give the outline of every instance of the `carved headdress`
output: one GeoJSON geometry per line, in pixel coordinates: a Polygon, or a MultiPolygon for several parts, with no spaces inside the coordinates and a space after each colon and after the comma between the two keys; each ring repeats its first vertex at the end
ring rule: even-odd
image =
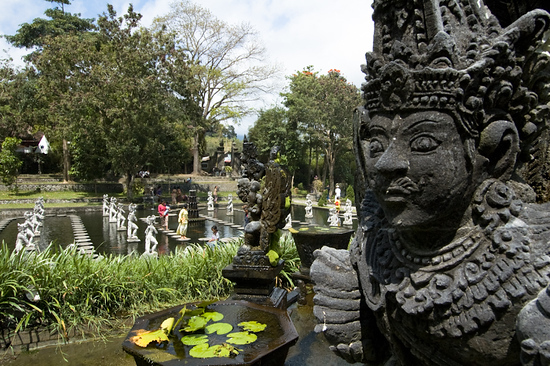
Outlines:
{"type": "Polygon", "coordinates": [[[441,110],[453,115],[466,134],[476,139],[483,129],[495,119],[511,121],[518,131],[524,160],[529,160],[532,143],[544,128],[549,115],[549,57],[539,50],[545,31],[550,27],[550,15],[542,10],[531,11],[504,29],[498,20],[480,0],[375,0],[373,6],[374,10],[375,30],[373,52],[367,53],[367,65],[363,68],[367,81],[363,86],[366,110],[371,114],[398,111],[441,110]]]}

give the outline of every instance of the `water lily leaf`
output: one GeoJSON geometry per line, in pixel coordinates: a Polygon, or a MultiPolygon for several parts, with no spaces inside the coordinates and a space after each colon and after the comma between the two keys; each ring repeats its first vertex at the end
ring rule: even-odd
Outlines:
{"type": "Polygon", "coordinates": [[[179,312],[180,317],[178,319],[175,324],[174,324],[172,329],[174,329],[182,322],[186,312],[186,306],[184,306],[179,312]]]}
{"type": "Polygon", "coordinates": [[[266,255],[268,256],[270,263],[272,266],[276,266],[278,264],[279,256],[275,251],[271,250],[269,250],[266,255]]]}
{"type": "Polygon", "coordinates": [[[130,338],[130,341],[140,347],[146,347],[152,342],[162,343],[163,341],[167,341],[169,340],[166,334],[162,329],[152,331],[138,330],[136,335],[130,338]]]}
{"type": "Polygon", "coordinates": [[[308,228],[300,228],[299,231],[308,231],[308,228]]]}
{"type": "Polygon", "coordinates": [[[197,316],[202,315],[205,311],[205,309],[203,308],[197,308],[197,309],[190,310],[192,309],[187,309],[185,315],[190,316],[197,316]]]}
{"type": "Polygon", "coordinates": [[[205,332],[208,334],[217,333],[215,334],[221,335],[226,334],[232,331],[234,327],[230,324],[226,323],[215,323],[210,325],[209,325],[205,328],[205,332]]]}
{"type": "Polygon", "coordinates": [[[190,356],[197,358],[206,358],[223,357],[227,357],[234,356],[238,354],[240,350],[231,345],[225,343],[221,345],[208,346],[208,344],[204,344],[198,345],[192,348],[189,352],[190,356]]]}
{"type": "Polygon", "coordinates": [[[190,334],[192,335],[187,335],[181,338],[181,342],[185,345],[192,346],[208,343],[208,336],[204,334],[190,334]]]}
{"type": "Polygon", "coordinates": [[[218,312],[214,312],[212,311],[210,312],[206,312],[201,315],[203,317],[208,320],[213,320],[211,321],[216,322],[222,320],[224,317],[224,315],[218,312]]]}
{"type": "Polygon", "coordinates": [[[265,329],[267,325],[256,321],[250,321],[246,322],[242,322],[237,325],[242,326],[244,330],[252,332],[260,332],[264,330],[265,329]]]}
{"type": "Polygon", "coordinates": [[[254,342],[258,339],[257,338],[256,334],[247,332],[248,331],[243,331],[245,332],[238,332],[227,334],[228,339],[227,342],[228,343],[240,345],[249,344],[254,342]]]}
{"type": "Polygon", "coordinates": [[[197,330],[202,329],[204,328],[207,322],[208,321],[204,318],[200,316],[194,316],[189,319],[189,320],[187,324],[183,329],[184,331],[189,332],[193,332],[197,330]]]}
{"type": "MultiPolygon", "coordinates": [[[[289,232],[294,233],[298,233],[299,231],[293,228],[289,228],[289,230],[288,228],[289,232]]],[[[302,230],[301,228],[300,230],[302,230]]]]}
{"type": "Polygon", "coordinates": [[[165,319],[162,323],[160,327],[166,334],[169,334],[172,330],[174,326],[175,320],[175,318],[171,317],[172,318],[165,319]]]}

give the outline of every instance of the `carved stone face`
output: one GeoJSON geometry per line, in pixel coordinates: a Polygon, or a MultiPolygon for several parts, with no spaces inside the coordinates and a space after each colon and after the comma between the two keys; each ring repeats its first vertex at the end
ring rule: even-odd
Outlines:
{"type": "Polygon", "coordinates": [[[470,202],[472,181],[471,165],[468,161],[463,142],[452,117],[446,113],[431,111],[397,115],[376,115],[372,117],[366,129],[362,131],[362,141],[365,158],[368,183],[382,208],[387,219],[392,226],[399,230],[441,231],[453,226],[457,229],[470,202]]]}

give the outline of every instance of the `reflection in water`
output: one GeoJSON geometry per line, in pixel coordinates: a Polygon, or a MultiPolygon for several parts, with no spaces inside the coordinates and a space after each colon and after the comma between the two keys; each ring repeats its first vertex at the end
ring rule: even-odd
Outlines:
{"type": "MultiPolygon", "coordinates": [[[[136,211],[138,229],[137,234],[140,242],[127,242],[127,231],[118,231],[115,223],[110,223],[108,217],[103,217],[102,211],[86,212],[78,213],[98,254],[105,255],[111,254],[124,255],[135,253],[144,253],[144,235],[147,224],[139,219],[155,213],[154,209],[136,211]]],[[[190,222],[187,235],[191,239],[190,243],[198,243],[200,238],[211,238],[211,227],[216,224],[220,233],[220,238],[226,238],[242,236],[242,226],[244,222],[244,214],[242,210],[235,210],[233,215],[227,215],[226,208],[221,206],[212,211],[202,210],[201,214],[208,215],[211,219],[195,222],[190,222]],[[225,220],[227,224],[220,223],[212,219],[225,220]],[[231,227],[233,223],[240,226],[237,228],[231,227]]],[[[39,248],[43,249],[53,242],[65,247],[74,241],[73,232],[69,217],[50,217],[46,216],[39,241],[39,248]]],[[[292,227],[299,227],[296,221],[323,226],[327,226],[328,210],[318,209],[313,209],[313,218],[305,220],[305,207],[293,205],[291,212],[294,222],[292,227]]],[[[184,248],[187,244],[179,242],[174,238],[159,232],[156,237],[159,244],[156,250],[161,254],[169,254],[177,248],[184,248]]],[[[5,241],[10,249],[14,249],[17,233],[17,223],[21,223],[24,219],[15,219],[5,229],[0,232],[0,241],[5,241]]],[[[175,209],[169,220],[169,228],[175,231],[177,227],[177,214],[179,210],[175,209]]],[[[354,219],[354,230],[357,225],[354,219]]]]}

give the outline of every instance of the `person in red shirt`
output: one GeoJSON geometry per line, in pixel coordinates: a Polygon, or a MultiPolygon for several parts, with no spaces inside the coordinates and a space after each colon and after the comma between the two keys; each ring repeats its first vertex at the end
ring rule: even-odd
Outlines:
{"type": "Polygon", "coordinates": [[[158,211],[160,218],[160,225],[166,229],[164,230],[168,230],[168,218],[169,206],[167,206],[166,201],[162,201],[159,205],[158,207],[158,211]]]}

